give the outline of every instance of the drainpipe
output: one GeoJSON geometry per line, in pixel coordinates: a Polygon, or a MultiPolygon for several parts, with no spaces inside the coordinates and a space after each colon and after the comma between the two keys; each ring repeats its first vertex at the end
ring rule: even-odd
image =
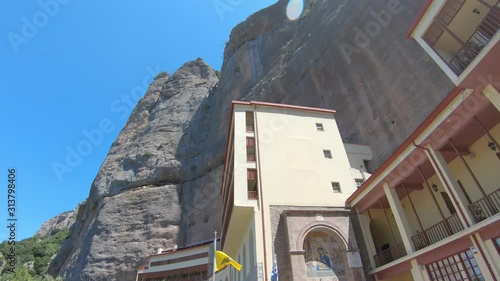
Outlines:
{"type": "MultiPolygon", "coordinates": [[[[433,156],[429,149],[425,147],[419,145],[415,143],[414,139],[413,141],[413,145],[417,148],[419,148],[424,150],[428,152],[428,156],[429,158],[436,168],[436,172],[440,174],[443,179],[445,178],[443,173],[439,167],[437,163],[437,161],[433,156]]],[[[459,213],[465,223],[467,228],[470,227],[469,223],[458,202],[453,192],[451,192],[450,193],[450,195],[453,201],[458,208],[459,213]]],[[[446,180],[444,180],[443,183],[447,188],[451,191],[452,187],[448,184],[446,180]]]]}
{"type": "Polygon", "coordinates": [[[263,240],[264,248],[263,246],[264,254],[264,276],[265,276],[264,280],[268,281],[267,259],[266,242],[266,237],[265,218],[264,214],[265,208],[263,195],[261,167],[260,154],[259,133],[257,107],[258,106],[254,106],[254,110],[255,114],[254,123],[256,138],[256,147],[257,157],[258,171],[257,175],[259,180],[259,195],[261,206],[261,216],[262,226],[263,240]]]}

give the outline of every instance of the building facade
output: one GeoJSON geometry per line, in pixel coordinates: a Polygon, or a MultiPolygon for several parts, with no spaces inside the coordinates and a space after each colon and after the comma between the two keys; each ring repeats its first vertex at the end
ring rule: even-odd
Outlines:
{"type": "Polygon", "coordinates": [[[500,92],[500,47],[498,43],[500,24],[500,5],[498,0],[435,0],[426,2],[407,35],[414,39],[444,71],[456,87],[403,144],[396,151],[346,202],[359,214],[366,245],[370,254],[370,274],[381,280],[500,280],[500,184],[500,92]]]}
{"type": "Polygon", "coordinates": [[[171,249],[165,250],[159,249],[157,254],[151,255],[149,258],[148,264],[139,268],[136,279],[138,281],[207,281],[208,276],[212,274],[212,268],[209,259],[213,252],[213,241],[190,246],[180,249],[171,249]]]}
{"type": "Polygon", "coordinates": [[[364,170],[364,162],[371,159],[370,150],[363,146],[349,145],[350,159],[342,142],[336,123],[334,111],[321,109],[256,102],[233,102],[222,188],[223,209],[221,245],[223,251],[241,263],[243,267],[240,272],[230,268],[216,276],[218,280],[269,280],[276,262],[280,280],[366,280],[356,233],[357,224],[352,222],[351,210],[345,207],[345,201],[368,176],[364,170]]]}

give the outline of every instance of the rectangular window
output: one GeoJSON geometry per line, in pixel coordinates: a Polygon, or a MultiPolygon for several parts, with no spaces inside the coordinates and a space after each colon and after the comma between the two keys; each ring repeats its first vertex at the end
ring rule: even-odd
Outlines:
{"type": "Polygon", "coordinates": [[[340,183],[338,182],[331,182],[332,188],[334,193],[341,193],[340,183]]]}
{"type": "Polygon", "coordinates": [[[256,160],[255,142],[255,138],[251,137],[247,137],[246,139],[246,143],[247,147],[246,146],[247,152],[247,162],[255,162],[256,160]]]}
{"type": "Polygon", "coordinates": [[[324,128],[322,123],[316,123],[316,127],[318,131],[324,131],[324,128]]]}
{"type": "Polygon", "coordinates": [[[330,150],[323,150],[324,156],[324,157],[328,159],[332,159],[332,155],[330,150]]]}
{"type": "Polygon", "coordinates": [[[438,261],[426,265],[429,276],[432,281],[453,280],[484,280],[484,278],[471,251],[467,250],[468,251],[463,252],[450,256],[438,261]]]}
{"type": "Polygon", "coordinates": [[[364,180],[362,179],[355,179],[357,188],[360,188],[364,182],[364,180]]]}
{"type": "Polygon", "coordinates": [[[246,131],[249,132],[253,132],[255,131],[254,126],[254,113],[251,111],[246,111],[246,131]]]}

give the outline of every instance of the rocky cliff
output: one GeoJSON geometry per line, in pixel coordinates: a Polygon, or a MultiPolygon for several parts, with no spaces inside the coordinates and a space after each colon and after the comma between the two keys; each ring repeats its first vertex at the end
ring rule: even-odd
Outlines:
{"type": "Polygon", "coordinates": [[[345,142],[369,144],[374,152],[373,167],[377,167],[419,124],[452,88],[452,84],[416,43],[403,37],[425,0],[400,2],[396,0],[384,1],[315,0],[306,2],[302,17],[293,21],[288,19],[285,12],[288,1],[282,0],[250,17],[234,28],[224,52],[224,61],[219,82],[212,69],[201,60],[189,62],[172,75],[154,81],[133,112],[111,149],[92,185],[89,197],[78,209],[76,221],[71,228],[70,235],[49,268],[51,274],[65,275],[65,280],[134,280],[136,270],[158,247],[182,246],[211,238],[212,231],[220,228],[219,187],[231,100],[257,100],[337,109],[337,121],[345,142]]]}
{"type": "Polygon", "coordinates": [[[56,231],[68,229],[74,223],[76,218],[77,212],[81,204],[79,204],[74,210],[65,212],[54,217],[43,223],[39,230],[35,234],[35,236],[45,236],[50,235],[56,231]]]}

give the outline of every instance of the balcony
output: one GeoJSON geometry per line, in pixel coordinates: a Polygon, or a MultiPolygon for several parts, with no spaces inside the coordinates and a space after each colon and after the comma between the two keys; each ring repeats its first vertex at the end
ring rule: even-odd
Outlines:
{"type": "Polygon", "coordinates": [[[454,234],[464,230],[464,228],[458,217],[457,212],[444,220],[437,223],[421,232],[416,235],[412,236],[411,239],[414,245],[416,250],[418,250],[426,247],[442,240],[454,234]]]}
{"type": "Polygon", "coordinates": [[[427,44],[432,47],[435,52],[450,68],[457,76],[461,75],[498,32],[500,28],[500,5],[498,0],[491,0],[487,1],[479,0],[448,0],[427,30],[423,37],[427,44]]]}
{"type": "Polygon", "coordinates": [[[386,264],[398,259],[406,255],[407,254],[404,246],[402,242],[401,242],[392,247],[382,251],[374,256],[375,262],[377,267],[379,267],[386,264]]]}
{"type": "Polygon", "coordinates": [[[473,215],[476,222],[477,223],[495,215],[499,213],[500,207],[500,189],[498,189],[488,195],[487,194],[487,198],[483,198],[469,205],[469,208],[473,215]]]}
{"type": "Polygon", "coordinates": [[[257,263],[250,271],[246,277],[245,276],[244,281],[260,281],[264,280],[263,268],[263,264],[261,263],[257,263]]]}
{"type": "Polygon", "coordinates": [[[248,191],[248,199],[251,200],[257,200],[258,198],[257,196],[257,192],[255,191],[248,191]]]}

